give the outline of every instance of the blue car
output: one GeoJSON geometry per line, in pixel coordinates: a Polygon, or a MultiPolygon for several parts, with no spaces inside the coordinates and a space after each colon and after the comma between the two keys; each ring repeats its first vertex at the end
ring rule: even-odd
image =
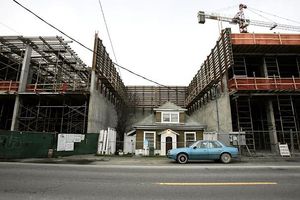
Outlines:
{"type": "Polygon", "coordinates": [[[176,161],[181,164],[185,164],[186,163],[190,160],[217,160],[227,164],[231,162],[232,158],[237,158],[238,156],[238,148],[233,147],[229,147],[218,141],[199,140],[194,143],[189,147],[183,148],[178,148],[169,150],[167,154],[167,157],[176,161]]]}

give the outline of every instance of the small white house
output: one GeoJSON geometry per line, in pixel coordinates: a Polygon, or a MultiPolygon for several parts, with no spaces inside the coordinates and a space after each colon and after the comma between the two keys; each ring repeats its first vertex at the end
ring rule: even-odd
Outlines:
{"type": "Polygon", "coordinates": [[[206,126],[198,122],[186,114],[186,109],[180,107],[170,102],[166,102],[166,103],[159,107],[153,110],[154,112],[139,122],[133,125],[132,130],[128,132],[124,135],[124,153],[132,153],[132,149],[134,148],[134,153],[137,155],[166,155],[167,151],[179,147],[186,147],[193,143],[194,141],[198,140],[203,139],[203,132],[206,126]]]}

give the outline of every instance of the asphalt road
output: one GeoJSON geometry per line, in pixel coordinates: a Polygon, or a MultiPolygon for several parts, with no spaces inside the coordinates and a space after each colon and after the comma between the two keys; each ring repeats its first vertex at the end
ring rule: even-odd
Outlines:
{"type": "Polygon", "coordinates": [[[0,163],[0,199],[40,199],[44,200],[51,199],[128,199],[132,200],[151,199],[159,200],[160,199],[208,199],[220,199],[224,200],[245,199],[265,200],[270,199],[274,200],[279,199],[299,199],[300,195],[300,165],[287,165],[283,166],[279,165],[223,165],[211,163],[204,164],[200,163],[183,165],[157,166],[103,165],[78,165],[46,164],[0,163]]]}

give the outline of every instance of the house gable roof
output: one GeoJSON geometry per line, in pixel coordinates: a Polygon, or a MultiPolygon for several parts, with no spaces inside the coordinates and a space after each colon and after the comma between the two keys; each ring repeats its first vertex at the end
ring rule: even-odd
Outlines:
{"type": "Polygon", "coordinates": [[[155,111],[179,111],[184,112],[188,110],[183,108],[179,106],[178,106],[173,103],[169,101],[166,102],[166,103],[157,108],[153,109],[155,111]]]}

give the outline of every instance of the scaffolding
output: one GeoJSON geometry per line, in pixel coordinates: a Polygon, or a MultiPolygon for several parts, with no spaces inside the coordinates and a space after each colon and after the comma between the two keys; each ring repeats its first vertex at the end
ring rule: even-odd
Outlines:
{"type": "MultiPolygon", "coordinates": [[[[57,132],[68,133],[86,133],[88,124],[90,96],[92,92],[100,92],[109,101],[117,107],[125,104],[127,99],[126,89],[114,65],[97,34],[95,37],[93,64],[92,68],[87,67],[86,65],[69,46],[72,41],[66,41],[61,37],[57,36],[53,37],[34,37],[12,36],[0,36],[0,129],[7,129],[23,131],[57,132]],[[98,77],[91,83],[92,74],[93,70],[98,77]],[[96,85],[97,91],[91,91],[92,84],[96,85]],[[26,74],[24,79],[22,74],[26,74]]],[[[102,112],[98,110],[94,112],[102,112]]]]}
{"type": "Polygon", "coordinates": [[[0,50],[1,66],[0,71],[3,72],[0,76],[0,81],[8,81],[17,84],[20,78],[21,68],[27,45],[31,46],[33,50],[31,55],[30,64],[30,79],[28,82],[30,88],[42,89],[50,86],[48,85],[53,85],[56,87],[61,87],[61,84],[65,83],[70,88],[78,90],[84,90],[88,89],[89,77],[90,73],[87,67],[83,62],[69,46],[70,41],[66,41],[61,37],[33,37],[11,36],[0,36],[0,50]]]}
{"type": "Polygon", "coordinates": [[[0,36],[0,43],[0,129],[5,129],[9,131],[12,121],[16,98],[18,97],[19,101],[20,110],[16,120],[18,121],[18,130],[25,131],[60,132],[69,133],[86,133],[88,94],[89,88],[90,70],[69,46],[70,41],[64,41],[62,37],[34,37],[12,36],[0,36]],[[20,78],[26,50],[29,45],[33,49],[30,56],[28,77],[25,87],[25,91],[19,91],[20,83],[20,78]]]}
{"type": "Polygon", "coordinates": [[[19,130],[28,131],[54,132],[71,133],[86,133],[87,123],[87,114],[88,103],[87,99],[80,96],[74,96],[74,95],[62,98],[55,97],[51,96],[44,95],[39,97],[35,96],[27,97],[23,101],[21,105],[21,112],[18,118],[19,124],[19,130]]]}

